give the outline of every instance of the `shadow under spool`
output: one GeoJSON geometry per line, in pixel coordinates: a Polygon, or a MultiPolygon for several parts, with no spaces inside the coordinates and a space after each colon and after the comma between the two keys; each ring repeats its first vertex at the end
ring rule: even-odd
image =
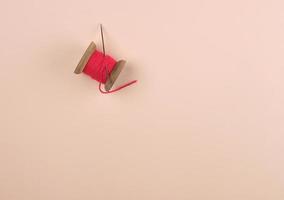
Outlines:
{"type": "MultiPolygon", "coordinates": [[[[125,60],[119,60],[115,65],[113,69],[107,78],[105,85],[105,89],[106,91],[110,91],[115,82],[116,81],[126,62],[125,60]]],[[[92,41],[88,47],[80,60],[80,61],[74,71],[75,74],[79,74],[82,73],[91,56],[96,50],[96,46],[94,42],[92,41]]]]}

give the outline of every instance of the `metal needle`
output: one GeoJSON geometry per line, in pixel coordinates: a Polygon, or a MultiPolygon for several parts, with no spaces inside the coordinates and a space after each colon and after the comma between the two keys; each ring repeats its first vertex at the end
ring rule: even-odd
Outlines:
{"type": "Polygon", "coordinates": [[[102,24],[100,24],[101,37],[102,41],[103,49],[104,57],[105,55],[105,50],[104,37],[102,24]]]}

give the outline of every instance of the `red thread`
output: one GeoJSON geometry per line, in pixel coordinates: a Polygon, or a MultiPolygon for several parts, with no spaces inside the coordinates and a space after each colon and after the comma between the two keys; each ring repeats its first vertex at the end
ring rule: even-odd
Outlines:
{"type": "Polygon", "coordinates": [[[101,93],[106,94],[115,92],[124,88],[138,81],[134,80],[125,84],[124,84],[113,90],[107,91],[102,90],[101,88],[101,84],[105,84],[112,71],[113,71],[117,62],[111,57],[107,55],[105,55],[101,52],[97,51],[95,51],[91,56],[86,65],[83,71],[83,72],[99,82],[99,89],[101,93]]]}

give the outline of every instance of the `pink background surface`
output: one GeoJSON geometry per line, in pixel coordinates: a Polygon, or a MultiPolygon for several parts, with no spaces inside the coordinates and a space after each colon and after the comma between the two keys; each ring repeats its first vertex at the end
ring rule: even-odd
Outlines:
{"type": "Polygon", "coordinates": [[[0,200],[60,200],[85,199],[124,200],[128,199],[145,200],[189,199],[200,200],[284,200],[284,194],[284,125],[284,93],[284,59],[284,0],[227,0],[173,1],[151,0],[137,1],[129,0],[41,1],[27,0],[23,1],[1,0],[0,5],[0,58],[1,62],[0,85],[1,96],[0,133],[0,200]],[[76,76],[73,71],[85,49],[91,40],[99,43],[99,32],[98,25],[101,21],[105,25],[107,52],[115,57],[128,60],[128,65],[117,83],[138,78],[138,84],[113,95],[101,95],[97,89],[98,84],[84,75],[76,76]]]}

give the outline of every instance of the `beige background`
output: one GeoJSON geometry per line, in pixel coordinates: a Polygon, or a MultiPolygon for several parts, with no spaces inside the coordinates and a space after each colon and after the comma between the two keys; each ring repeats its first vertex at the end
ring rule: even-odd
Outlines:
{"type": "Polygon", "coordinates": [[[0,83],[1,98],[0,131],[0,200],[125,200],[129,199],[146,200],[210,200],[284,200],[284,159],[283,155],[284,87],[284,59],[284,2],[280,0],[201,0],[197,1],[187,0],[166,1],[150,0],[139,1],[127,0],[114,1],[107,0],[63,1],[49,0],[43,1],[27,0],[23,1],[1,0],[0,11],[1,38],[0,53],[1,66],[0,83]],[[126,58],[129,64],[117,83],[138,78],[139,84],[112,95],[101,95],[97,89],[98,84],[84,75],[76,76],[73,71],[90,40],[99,41],[98,25],[101,21],[104,25],[108,52],[116,58],[126,58]]]}

